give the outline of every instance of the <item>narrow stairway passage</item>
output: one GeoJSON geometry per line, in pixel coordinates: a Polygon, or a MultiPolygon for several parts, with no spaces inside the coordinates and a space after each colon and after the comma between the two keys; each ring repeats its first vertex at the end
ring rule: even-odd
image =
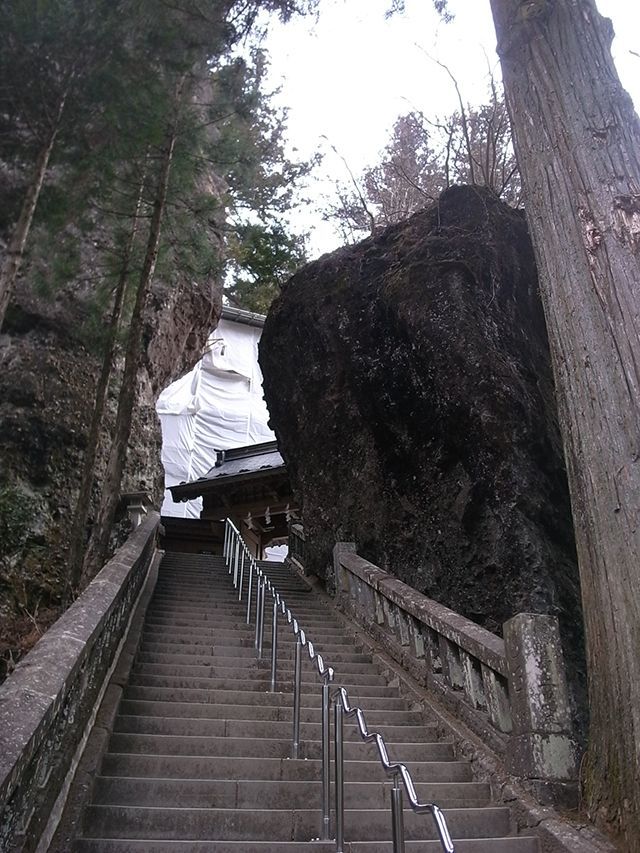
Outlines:
{"type": "MultiPolygon", "coordinates": [[[[76,853],[175,852],[203,853],[312,850],[323,853],[336,850],[333,841],[319,841],[321,822],[321,771],[320,682],[305,653],[301,719],[301,758],[291,760],[294,637],[290,626],[280,619],[277,693],[270,693],[270,607],[266,626],[264,659],[257,662],[254,648],[255,628],[246,624],[246,595],[241,603],[221,557],[167,553],[162,561],[128,686],[124,691],[111,737],[73,848],[76,853]]],[[[469,764],[455,759],[451,743],[438,740],[435,724],[408,706],[396,686],[390,686],[367,654],[356,647],[334,612],[283,564],[268,564],[269,575],[314,644],[336,671],[336,682],[348,688],[351,699],[364,709],[368,724],[385,736],[392,759],[408,763],[421,800],[435,800],[444,810],[458,853],[537,853],[536,839],[512,837],[509,809],[490,805],[488,785],[473,781],[469,764]]],[[[390,786],[385,780],[374,745],[362,744],[354,724],[345,726],[345,851],[391,852],[390,786]]],[[[438,851],[440,847],[431,817],[404,810],[408,851],[438,851]]]]}

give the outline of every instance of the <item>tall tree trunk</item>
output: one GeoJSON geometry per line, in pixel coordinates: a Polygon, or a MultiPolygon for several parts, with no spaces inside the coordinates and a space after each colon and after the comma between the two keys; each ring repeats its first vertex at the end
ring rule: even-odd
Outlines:
{"type": "Polygon", "coordinates": [[[67,87],[59,99],[49,132],[41,147],[36,160],[32,177],[24,199],[19,217],[6,249],[6,256],[0,271],[0,330],[2,326],[13,289],[23,258],[26,244],[52,152],[59,129],[68,93],[67,87]]]}
{"type": "Polygon", "coordinates": [[[83,562],[83,549],[91,490],[94,479],[94,469],[100,434],[114,359],[117,337],[121,320],[131,259],[139,224],[139,218],[147,172],[143,171],[130,230],[124,249],[121,268],[116,288],[101,370],[96,389],[95,401],[83,464],[79,494],[72,524],[68,561],[69,569],[67,598],[69,602],[80,582],[83,562]]]}
{"type": "Polygon", "coordinates": [[[612,25],[598,14],[593,0],[491,0],[517,156],[523,179],[527,214],[536,250],[555,373],[558,400],[572,500],[583,598],[589,675],[590,730],[585,779],[586,804],[593,819],[622,833],[629,850],[640,851],[640,124],[627,94],[622,88],[611,59],[612,25]]]}
{"type": "Polygon", "coordinates": [[[179,105],[184,79],[177,89],[175,115],[167,130],[150,225],[145,256],[139,282],[129,330],[123,375],[118,404],[115,429],[103,484],[100,506],[84,561],[83,574],[85,579],[89,578],[102,566],[107,553],[110,533],[120,496],[120,487],[130,433],[132,415],[136,398],[138,366],[141,350],[144,314],[147,298],[157,259],[171,167],[177,132],[179,105]]]}

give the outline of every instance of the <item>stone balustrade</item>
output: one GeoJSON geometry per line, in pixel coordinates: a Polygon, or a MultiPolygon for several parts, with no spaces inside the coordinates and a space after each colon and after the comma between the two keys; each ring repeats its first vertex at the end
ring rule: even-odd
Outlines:
{"type": "Polygon", "coordinates": [[[46,849],[85,738],[153,557],[159,514],[153,511],[134,531],[82,594],[44,635],[0,688],[0,802],[3,806],[0,822],[0,849],[5,853],[29,853],[46,849]]]}
{"type": "Polygon", "coordinates": [[[338,543],[333,550],[337,605],[353,618],[420,684],[437,694],[450,711],[480,736],[489,747],[504,756],[508,770],[526,782],[541,802],[572,802],[576,794],[577,760],[557,618],[545,615],[519,614],[504,624],[503,639],[411,588],[390,574],[357,555],[354,543],[338,543]]]}

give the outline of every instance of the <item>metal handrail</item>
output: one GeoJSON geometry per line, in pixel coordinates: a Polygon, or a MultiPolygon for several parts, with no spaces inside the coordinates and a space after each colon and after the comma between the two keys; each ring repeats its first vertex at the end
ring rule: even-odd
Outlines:
{"type": "Polygon", "coordinates": [[[391,796],[393,847],[394,853],[404,853],[405,849],[401,779],[412,809],[416,814],[430,813],[434,819],[442,848],[447,853],[456,853],[444,815],[436,803],[420,803],[410,772],[404,763],[392,763],[389,758],[385,740],[378,732],[369,732],[362,708],[351,706],[346,688],[340,686],[331,694],[330,686],[335,676],[334,668],[325,664],[323,656],[318,653],[281,595],[251,554],[239,531],[230,519],[226,519],[223,555],[233,576],[234,587],[239,587],[238,600],[242,600],[245,558],[249,561],[248,594],[246,621],[249,625],[252,594],[252,575],[256,573],[256,629],[255,646],[258,659],[262,658],[264,626],[265,597],[267,589],[273,597],[271,674],[270,691],[275,692],[277,680],[277,623],[278,611],[282,613],[292,628],[295,639],[293,732],[292,755],[293,759],[299,758],[302,648],[306,648],[311,661],[315,662],[318,674],[322,680],[322,820],[321,837],[324,841],[330,837],[330,726],[329,719],[331,702],[334,701],[335,725],[335,785],[336,853],[343,853],[344,833],[343,715],[356,718],[361,738],[366,742],[375,742],[383,769],[394,785],[391,796]]]}
{"type": "Polygon", "coordinates": [[[309,640],[280,593],[250,553],[236,526],[227,518],[225,528],[223,554],[233,578],[234,587],[239,586],[239,601],[242,597],[243,569],[246,555],[249,563],[247,617],[247,624],[250,624],[252,576],[256,573],[256,623],[255,644],[257,657],[261,660],[263,649],[265,597],[268,590],[272,595],[273,602],[271,674],[270,690],[275,693],[277,678],[277,618],[279,609],[291,626],[296,640],[293,691],[294,697],[293,722],[292,758],[299,758],[300,733],[302,649],[306,647],[310,660],[315,662],[317,671],[322,681],[322,813],[321,838],[326,841],[330,835],[330,685],[334,678],[333,667],[326,666],[322,655],[315,652],[313,643],[309,640]]]}
{"type": "Polygon", "coordinates": [[[335,704],[335,731],[336,747],[334,756],[336,777],[336,852],[342,853],[344,801],[342,794],[344,779],[342,764],[342,714],[356,718],[361,739],[368,743],[375,743],[384,772],[394,783],[392,806],[394,830],[394,853],[404,853],[404,835],[402,823],[402,792],[398,784],[398,778],[402,780],[412,810],[418,814],[431,813],[435,822],[442,848],[448,853],[456,853],[443,812],[435,803],[420,803],[410,772],[404,763],[390,761],[385,741],[381,733],[369,731],[363,711],[360,707],[350,705],[348,693],[344,687],[338,687],[331,697],[335,704]]]}

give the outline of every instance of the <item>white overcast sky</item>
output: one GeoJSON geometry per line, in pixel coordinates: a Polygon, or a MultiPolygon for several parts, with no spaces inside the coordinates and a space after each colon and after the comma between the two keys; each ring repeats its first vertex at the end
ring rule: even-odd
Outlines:
{"type": "MultiPolygon", "coordinates": [[[[344,165],[322,137],[326,136],[356,174],[376,161],[397,116],[415,107],[431,116],[448,114],[457,108],[455,91],[448,76],[430,57],[446,62],[458,81],[465,102],[481,103],[486,92],[489,67],[499,70],[489,0],[449,0],[456,19],[445,25],[434,11],[432,0],[406,0],[406,14],[384,19],[391,0],[320,0],[319,19],[301,18],[284,25],[273,24],[265,43],[271,57],[271,86],[282,87],[277,101],[289,109],[289,141],[305,157],[321,149],[326,155],[310,192],[317,198],[331,192],[332,181],[348,179],[344,165]]],[[[601,13],[611,18],[617,35],[612,48],[623,83],[640,108],[640,57],[631,52],[640,53],[640,3],[636,0],[596,0],[601,13]]],[[[304,229],[312,232],[310,249],[312,257],[337,247],[341,240],[311,206],[301,215],[304,229]]]]}

